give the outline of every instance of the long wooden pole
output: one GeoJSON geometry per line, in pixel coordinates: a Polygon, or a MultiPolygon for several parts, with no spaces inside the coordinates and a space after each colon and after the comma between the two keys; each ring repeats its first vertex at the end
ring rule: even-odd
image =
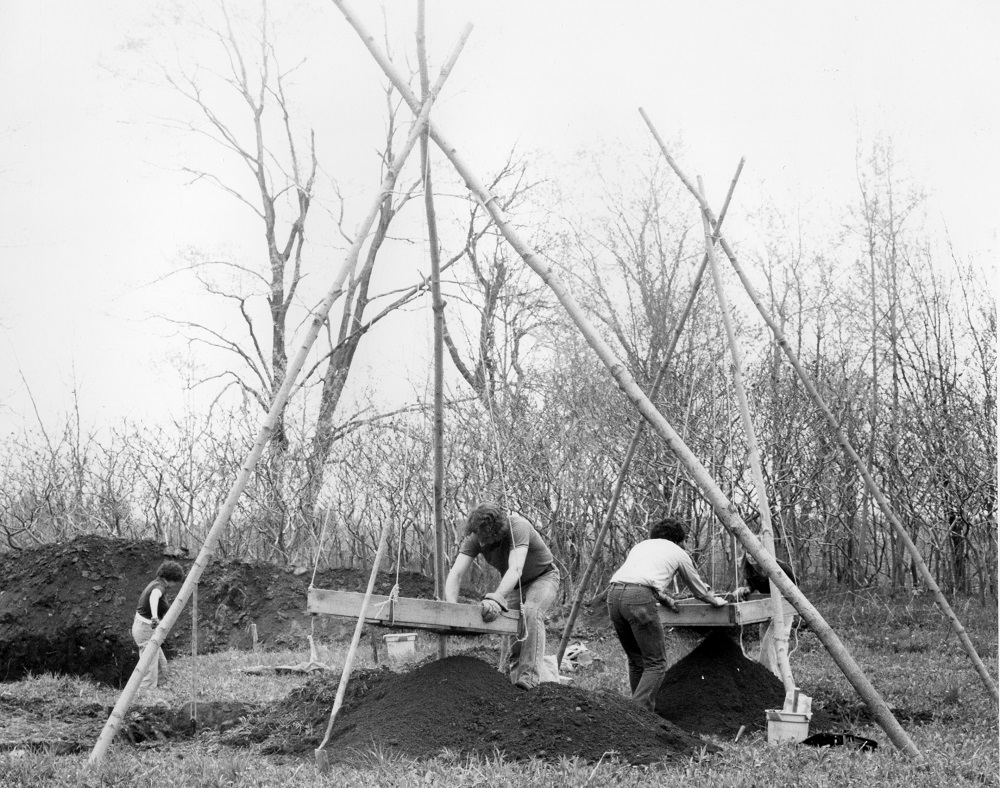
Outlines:
{"type": "MultiPolygon", "coordinates": [[[[685,467],[726,528],[735,535],[796,608],[827,648],[832,657],[871,709],[875,718],[886,731],[893,743],[908,756],[918,757],[919,751],[832,629],[809,601],[781,570],[775,560],[737,514],[734,507],[705,468],[648,398],[610,347],[586,316],[557,274],[522,238],[508,220],[499,203],[433,122],[429,122],[430,135],[492,217],[497,227],[518,254],[553,292],[622,390],[685,467]]],[[[345,0],[332,0],[358,34],[382,69],[415,113],[421,105],[404,78],[382,52],[345,0]]]]}
{"type": "MultiPolygon", "coordinates": [[[[443,334],[444,330],[444,304],[441,291],[441,265],[430,163],[428,130],[425,124],[420,139],[420,147],[426,219],[430,257],[430,270],[433,322],[433,526],[435,550],[434,561],[434,577],[435,599],[444,600],[444,459],[444,374],[443,334]]],[[[425,41],[425,0],[419,0],[417,20],[417,48],[422,98],[426,102],[430,89],[429,73],[425,41]]],[[[447,654],[447,637],[441,633],[438,637],[438,656],[443,659],[447,654]]]]}
{"type": "Polygon", "coordinates": [[[417,142],[423,126],[427,121],[432,105],[455,63],[471,31],[470,24],[463,31],[453,53],[444,66],[429,99],[419,110],[416,123],[399,154],[390,163],[377,195],[330,289],[315,311],[301,347],[291,361],[269,411],[261,426],[255,443],[240,469],[227,497],[209,531],[198,557],[192,566],[176,598],[150,640],[151,645],[146,648],[109,717],[88,759],[89,764],[100,763],[126,714],[142,680],[156,656],[158,648],[176,622],[198,583],[223,533],[259,459],[270,439],[297,377],[335,302],[342,293],[342,287],[355,267],[362,247],[378,215],[381,203],[392,190],[403,164],[417,142]]]}
{"type": "MultiPolygon", "coordinates": [[[[775,554],[769,499],[763,475],[760,453],[745,387],[742,349],[735,331],[730,305],[715,252],[712,227],[706,214],[702,210],[701,215],[705,237],[706,249],[716,293],[731,355],[734,387],[748,450],[748,455],[761,523],[760,537],[766,549],[771,555],[775,554]]],[[[793,697],[795,686],[788,659],[788,637],[784,625],[783,600],[777,586],[772,583],[770,589],[772,606],[771,627],[774,638],[776,662],[788,698],[793,697]]],[[[704,187],[700,176],[698,182],[699,191],[704,197],[704,187]]],[[[714,235],[718,238],[718,224],[714,235]]]]}
{"type": "Polygon", "coordinates": [[[192,670],[191,683],[191,707],[190,714],[193,725],[196,729],[198,722],[198,644],[198,600],[197,585],[192,591],[191,634],[192,670]]]}
{"type": "Polygon", "coordinates": [[[379,569],[386,550],[388,532],[392,521],[387,519],[382,526],[378,545],[358,618],[342,671],[335,700],[331,710],[324,738],[314,752],[318,767],[324,772],[330,766],[324,749],[330,739],[336,717],[342,705],[352,668],[354,658],[366,620],[366,613],[372,594],[379,569]]]}
{"type": "MultiPolygon", "coordinates": [[[[859,471],[867,488],[914,562],[925,585],[932,593],[938,606],[950,623],[986,688],[995,701],[1000,700],[997,684],[982,660],[964,627],[945,597],[908,532],[894,511],[877,483],[847,437],[838,421],[795,354],[780,328],[763,303],[724,236],[720,234],[719,243],[740,279],[750,298],[772,332],[777,343],[785,354],[810,397],[834,432],[837,441],[859,471]]],[[[692,194],[713,222],[711,208],[676,163],[645,111],[640,108],[640,113],[658,144],[668,163],[692,194]]]]}
{"type": "MultiPolygon", "coordinates": [[[[619,471],[603,521],[594,541],[592,553],[578,586],[556,655],[557,665],[561,665],[579,613],[586,590],[603,548],[605,539],[617,510],[618,503],[633,460],[647,423],[640,415],[637,421],[619,471]]],[[[696,274],[689,297],[673,331],[669,345],[648,395],[651,400],[655,400],[664,377],[673,360],[673,355],[686,322],[696,300],[709,259],[706,253],[696,274]]],[[[719,215],[720,227],[724,219],[744,164],[745,159],[741,159],[729,187],[727,195],[719,215]]]]}

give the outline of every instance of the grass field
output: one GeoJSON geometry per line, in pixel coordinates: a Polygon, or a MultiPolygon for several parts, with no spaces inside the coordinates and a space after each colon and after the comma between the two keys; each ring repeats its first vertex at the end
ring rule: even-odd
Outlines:
{"type": "MultiPolygon", "coordinates": [[[[745,735],[738,743],[717,741],[723,752],[704,758],[694,757],[684,766],[635,767],[607,759],[600,763],[516,761],[509,758],[473,759],[446,752],[431,760],[419,762],[373,750],[361,765],[318,774],[312,759],[268,758],[245,748],[238,750],[206,740],[165,743],[147,747],[115,744],[100,767],[87,767],[87,753],[66,755],[17,749],[0,754],[0,786],[155,786],[159,788],[186,786],[493,786],[500,788],[579,786],[689,786],[693,788],[788,786],[872,786],[887,788],[999,785],[997,708],[941,614],[924,598],[903,602],[872,595],[834,594],[813,599],[891,708],[899,710],[901,722],[922,753],[915,761],[898,753],[882,730],[868,722],[865,708],[815,636],[805,631],[793,643],[792,667],[798,684],[820,704],[836,709],[845,719],[845,730],[880,742],[874,753],[796,745],[769,745],[764,734],[745,735]]],[[[246,676],[242,667],[297,663],[309,657],[306,648],[300,653],[226,653],[174,661],[169,686],[137,698],[135,703],[177,706],[189,700],[195,684],[201,700],[265,701],[279,698],[304,681],[298,676],[246,676]]],[[[114,704],[119,694],[79,679],[43,676],[0,686],[0,698],[28,707],[52,710],[41,730],[19,730],[14,722],[0,723],[2,739],[58,737],[62,711],[92,703],[114,704]]],[[[626,693],[624,658],[613,636],[588,643],[603,670],[588,669],[575,674],[576,685],[589,689],[604,688],[626,693]]],[[[955,608],[995,678],[997,669],[997,619],[995,611],[959,603],[955,608]]],[[[344,651],[321,652],[325,662],[339,670],[344,651]]],[[[372,666],[371,648],[359,649],[359,666],[372,666]]],[[[429,654],[435,643],[424,638],[421,647],[429,654]]]]}

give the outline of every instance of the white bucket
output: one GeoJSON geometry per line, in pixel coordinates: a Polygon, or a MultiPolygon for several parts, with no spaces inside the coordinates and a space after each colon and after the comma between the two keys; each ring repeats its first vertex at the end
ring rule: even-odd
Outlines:
{"type": "Polygon", "coordinates": [[[415,657],[415,643],[416,633],[400,633],[398,634],[388,634],[383,636],[389,658],[396,660],[407,660],[415,657]]]}
{"type": "Polygon", "coordinates": [[[791,742],[795,743],[803,741],[808,737],[810,714],[797,713],[778,710],[766,710],[767,720],[767,738],[769,743],[791,742]]]}

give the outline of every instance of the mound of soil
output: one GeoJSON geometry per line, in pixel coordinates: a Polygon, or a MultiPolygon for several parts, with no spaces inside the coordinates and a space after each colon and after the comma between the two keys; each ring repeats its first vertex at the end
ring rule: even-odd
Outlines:
{"type": "MultiPolygon", "coordinates": [[[[444,749],[461,754],[501,755],[514,760],[577,757],[593,763],[610,754],[632,764],[685,760],[704,750],[713,751],[716,747],[639,707],[620,695],[546,683],[526,692],[514,687],[504,675],[480,659],[462,655],[427,662],[408,672],[362,671],[353,676],[326,749],[332,761],[350,761],[377,748],[419,758],[440,754],[444,749]]],[[[258,742],[266,753],[311,753],[323,738],[340,677],[318,676],[284,700],[222,739],[238,747],[258,742]]]]}
{"type": "MultiPolygon", "coordinates": [[[[194,559],[173,555],[165,556],[162,544],[152,541],[132,541],[89,535],[67,542],[0,554],[0,681],[11,681],[46,672],[85,676],[119,688],[129,678],[139,655],[130,633],[138,597],[166,556],[178,561],[187,572],[194,559]]],[[[266,648],[305,648],[310,631],[327,641],[349,636],[354,624],[327,616],[310,616],[306,611],[306,596],[313,573],[266,564],[216,560],[205,569],[198,586],[198,651],[208,653],[230,648],[247,649],[252,646],[254,628],[259,643],[266,648]]],[[[369,577],[366,570],[336,569],[319,572],[314,583],[319,588],[357,591],[365,589],[369,577]]],[[[189,653],[191,640],[191,604],[187,605],[164,645],[165,654],[189,653]]],[[[400,573],[399,580],[402,596],[433,598],[433,581],[416,573],[400,573]]],[[[396,573],[382,573],[376,580],[375,593],[388,594],[396,580],[396,573]]]]}
{"type": "MultiPolygon", "coordinates": [[[[657,698],[656,713],[683,729],[702,735],[714,735],[724,738],[733,738],[742,726],[749,732],[766,728],[766,709],[782,709],[785,693],[783,682],[760,664],[745,657],[739,645],[725,631],[714,631],[703,642],[669,669],[657,698]]],[[[826,729],[831,721],[821,711],[815,711],[809,726],[814,730],[826,729]]]]}

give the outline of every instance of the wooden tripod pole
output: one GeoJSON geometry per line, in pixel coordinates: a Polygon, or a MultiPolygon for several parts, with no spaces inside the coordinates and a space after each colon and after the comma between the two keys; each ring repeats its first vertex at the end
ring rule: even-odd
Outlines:
{"type": "Polygon", "coordinates": [[[346,657],[334,703],[331,710],[324,738],[314,752],[315,758],[320,771],[326,771],[329,767],[329,761],[325,752],[325,748],[330,739],[336,717],[342,705],[352,668],[354,658],[366,620],[366,614],[380,566],[385,553],[391,521],[387,519],[383,524],[372,568],[348,653],[346,657]]]}
{"type": "MultiPolygon", "coordinates": [[[[518,254],[553,292],[622,390],[685,467],[726,528],[735,535],[815,631],[843,672],[872,710],[874,716],[898,748],[910,757],[918,757],[919,751],[832,629],[802,593],[781,571],[775,560],[737,514],[734,507],[705,468],[663,416],[650,401],[572,296],[558,275],[522,238],[509,221],[495,198],[433,122],[429,122],[430,135],[492,217],[497,227],[518,254]]],[[[417,112],[421,105],[403,77],[384,54],[344,0],[333,0],[412,111],[417,112]]]]}
{"type": "MultiPolygon", "coordinates": [[[[430,163],[428,130],[425,124],[420,139],[420,147],[426,219],[429,247],[433,321],[433,490],[433,526],[435,550],[434,561],[434,580],[435,596],[439,601],[444,599],[444,476],[443,445],[444,423],[443,333],[444,329],[444,305],[441,292],[441,265],[430,163]]],[[[425,0],[419,0],[417,20],[417,48],[422,98],[426,101],[430,91],[429,73],[425,42],[425,0]]],[[[438,658],[447,656],[447,637],[441,633],[438,637],[438,658]]]]}
{"type": "MultiPolygon", "coordinates": [[[[716,256],[712,227],[706,214],[701,212],[708,258],[732,359],[733,382],[748,449],[748,454],[761,522],[760,537],[766,550],[774,557],[775,553],[769,501],[763,475],[759,449],[744,382],[742,350],[735,331],[728,299],[716,256]]],[[[795,684],[791,672],[788,656],[788,639],[784,624],[783,601],[777,586],[772,583],[770,589],[772,606],[771,627],[774,638],[776,662],[786,694],[786,699],[794,697],[795,684]]],[[[700,176],[698,182],[699,191],[704,197],[704,188],[700,176]]],[[[715,236],[719,236],[717,224],[715,236]]],[[[786,707],[787,712],[795,710],[786,707]]]]}
{"type": "MultiPolygon", "coordinates": [[[[615,516],[625,481],[647,423],[641,416],[637,421],[618,474],[602,524],[595,538],[592,553],[578,586],[556,655],[557,665],[561,664],[580,610],[585,592],[604,546],[604,541],[615,516]]],[[[674,329],[664,360],[658,371],[648,396],[651,400],[655,400],[664,377],[673,360],[673,355],[685,324],[696,300],[709,259],[706,252],[694,279],[691,292],[674,329]]],[[[732,180],[719,217],[720,227],[723,222],[744,163],[741,159],[732,180]]]]}
{"type": "MultiPolygon", "coordinates": [[[[909,554],[925,585],[932,593],[938,606],[950,623],[985,687],[995,701],[1000,700],[997,684],[979,655],[967,632],[934,578],[915,544],[866,466],[851,444],[838,421],[795,354],[780,328],[753,287],[728,242],[720,232],[719,244],[727,256],[752,301],[773,334],[814,403],[823,415],[845,453],[855,465],[867,488],[909,554]]],[[[697,200],[710,220],[714,222],[710,207],[673,159],[645,111],[640,108],[640,112],[670,166],[697,200]]]]}
{"type": "MultiPolygon", "coordinates": [[[[153,660],[157,658],[157,650],[176,622],[198,583],[266,446],[270,439],[299,373],[336,300],[340,297],[344,283],[355,267],[362,247],[379,213],[381,203],[392,190],[403,164],[417,142],[423,126],[427,121],[433,101],[429,100],[419,109],[416,122],[399,154],[391,162],[376,197],[327,294],[314,312],[302,345],[290,362],[285,377],[259,430],[255,443],[240,469],[195,561],[168,612],[154,632],[152,637],[110,715],[88,759],[89,764],[100,763],[123,720],[139,687],[153,660]]],[[[432,99],[436,98],[471,32],[471,26],[466,26],[453,53],[444,66],[432,92],[432,99]]]]}
{"type": "Polygon", "coordinates": [[[192,591],[191,632],[192,671],[191,684],[191,705],[190,716],[193,724],[196,728],[198,721],[198,610],[198,600],[197,585],[192,591]]]}

